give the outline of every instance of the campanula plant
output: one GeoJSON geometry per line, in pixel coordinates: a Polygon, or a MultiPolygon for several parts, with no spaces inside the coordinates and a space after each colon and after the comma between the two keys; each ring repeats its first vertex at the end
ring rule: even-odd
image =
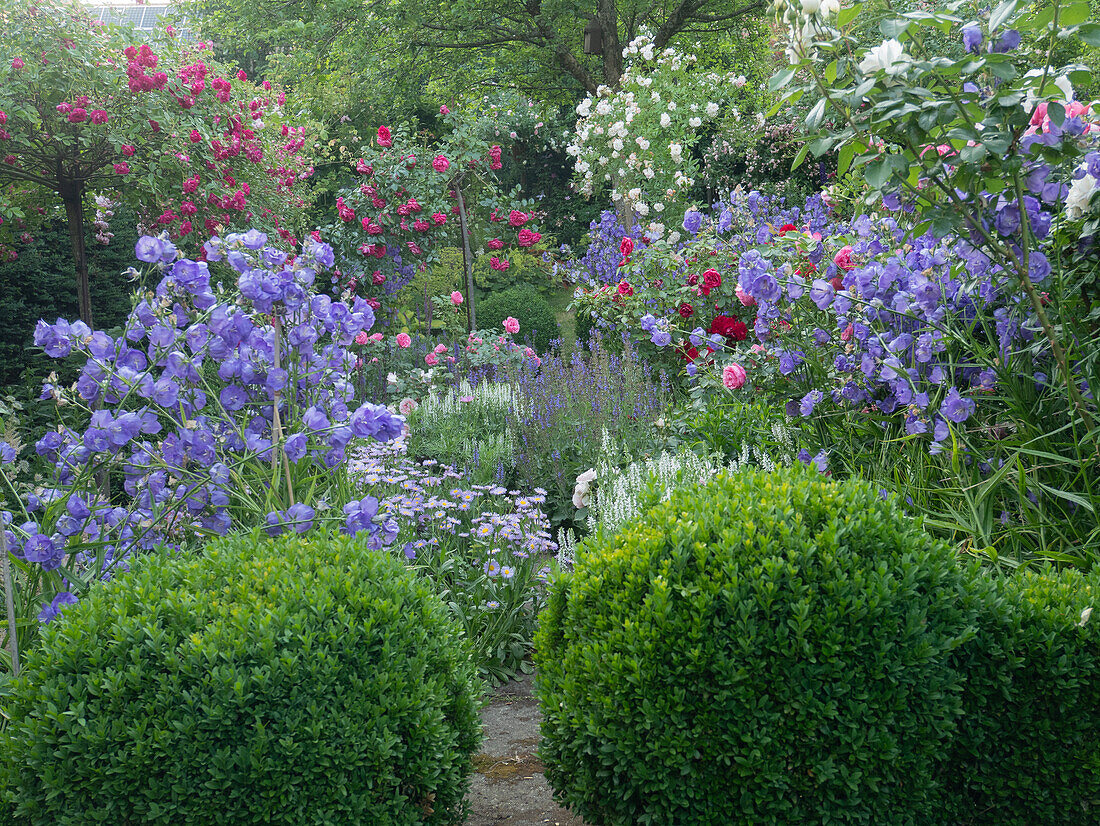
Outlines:
{"type": "Polygon", "coordinates": [[[41,437],[34,449],[53,465],[53,477],[20,501],[20,511],[3,514],[11,560],[23,585],[18,591],[21,641],[34,640],[34,615],[47,622],[97,580],[108,578],[134,554],[156,546],[190,547],[201,537],[261,525],[271,536],[290,531],[302,533],[321,523],[338,523],[348,534],[369,533],[377,547],[393,538],[395,527],[379,517],[378,502],[371,497],[353,499],[340,485],[348,447],[357,439],[390,440],[402,432],[403,419],[382,406],[357,402],[348,373],[356,358],[347,347],[375,321],[363,298],[346,305],[315,292],[316,275],[334,265],[331,247],[311,238],[295,257],[269,246],[265,234],[254,230],[207,241],[201,260],[184,258],[166,237],[142,237],[136,245],[136,256],[161,276],[156,287],[139,298],[120,336],[90,330],[81,322],[39,322],[34,341],[53,359],[77,353],[87,359],[72,390],[47,384],[42,395],[86,412],[88,425],[79,431],[63,424],[41,437]],[[226,267],[237,276],[236,290],[211,286],[211,268],[226,267]]]}

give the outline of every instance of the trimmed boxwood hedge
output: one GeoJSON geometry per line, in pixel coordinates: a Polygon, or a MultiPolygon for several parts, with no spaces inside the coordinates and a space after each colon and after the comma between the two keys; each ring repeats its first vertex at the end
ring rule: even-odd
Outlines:
{"type": "Polygon", "coordinates": [[[593,824],[917,824],[928,826],[1090,826],[1100,822],[1100,610],[1100,572],[1041,570],[999,576],[957,560],[950,549],[928,536],[864,483],[835,483],[798,469],[771,474],[748,472],[678,493],[619,530],[589,540],[574,570],[554,583],[536,642],[547,776],[559,797],[593,824]]]}
{"type": "Polygon", "coordinates": [[[533,286],[519,285],[491,294],[478,304],[476,311],[477,326],[481,329],[501,330],[505,318],[514,317],[520,322],[520,332],[514,337],[517,342],[529,342],[536,352],[544,353],[550,349],[550,342],[561,337],[560,327],[548,302],[533,286]]]}
{"type": "Polygon", "coordinates": [[[1095,826],[1100,820],[1100,571],[1087,575],[1073,569],[1059,571],[1024,571],[999,582],[1000,601],[989,604],[980,617],[976,638],[953,654],[952,663],[966,678],[963,695],[964,716],[938,773],[944,810],[938,822],[985,826],[1095,826]]]}
{"type": "Polygon", "coordinates": [[[947,545],[930,538],[866,483],[834,483],[808,471],[790,470],[770,475],[748,471],[675,494],[614,534],[591,539],[573,571],[555,582],[537,639],[538,691],[544,714],[542,755],[548,779],[560,798],[593,824],[888,824],[899,826],[921,822],[933,806],[937,758],[947,748],[962,710],[962,677],[949,663],[949,653],[970,641],[987,588],[969,588],[977,573],[964,571],[947,545]]]}
{"type": "Polygon", "coordinates": [[[480,735],[475,672],[460,636],[439,599],[397,559],[353,539],[291,536],[271,540],[259,534],[214,541],[203,557],[154,556],[137,562],[133,571],[95,590],[51,625],[7,697],[4,710],[12,722],[0,738],[0,785],[10,821],[21,824],[162,824],[174,826],[217,824],[451,824],[464,820],[464,795],[480,735]]]}

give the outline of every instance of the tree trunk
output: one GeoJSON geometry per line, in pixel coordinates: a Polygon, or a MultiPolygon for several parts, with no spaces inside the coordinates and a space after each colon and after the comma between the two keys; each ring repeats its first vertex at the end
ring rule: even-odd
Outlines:
{"type": "Polygon", "coordinates": [[[81,181],[62,180],[59,190],[64,204],[70,235],[72,256],[76,269],[76,278],[77,294],[80,318],[89,328],[93,328],[93,324],[87,254],[85,243],[85,234],[83,205],[84,187],[81,181]]]}
{"type": "Polygon", "coordinates": [[[604,83],[613,90],[618,91],[623,73],[623,66],[622,47],[620,43],[618,28],[619,19],[615,0],[599,0],[597,13],[596,17],[602,30],[603,67],[604,83]]]}
{"type": "Polygon", "coordinates": [[[464,272],[466,281],[466,299],[468,332],[472,333],[476,328],[476,320],[474,294],[473,263],[473,258],[470,245],[467,214],[460,184],[455,186],[459,209],[460,229],[462,235],[464,272]]]}

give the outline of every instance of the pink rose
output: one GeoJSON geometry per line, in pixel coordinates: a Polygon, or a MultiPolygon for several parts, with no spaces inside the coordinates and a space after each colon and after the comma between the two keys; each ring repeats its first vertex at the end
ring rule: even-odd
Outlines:
{"type": "Polygon", "coordinates": [[[516,210],[511,210],[509,216],[509,225],[515,228],[521,227],[529,219],[529,215],[516,210]]]}
{"type": "Polygon", "coordinates": [[[541,234],[524,228],[518,232],[518,245],[522,248],[530,247],[537,243],[541,240],[541,234]]]}
{"type": "Polygon", "coordinates": [[[446,224],[447,220],[447,216],[445,214],[436,212],[432,216],[432,222],[438,226],[446,224]]]}
{"type": "Polygon", "coordinates": [[[120,147],[122,154],[126,157],[131,157],[135,154],[136,148],[132,145],[125,145],[125,144],[120,147]]]}
{"type": "Polygon", "coordinates": [[[90,112],[90,119],[93,124],[101,125],[107,123],[108,119],[107,111],[97,109],[90,112]]]}
{"type": "Polygon", "coordinates": [[[398,405],[399,414],[407,416],[417,409],[418,405],[414,399],[410,398],[403,398],[398,405]]]}
{"type": "Polygon", "coordinates": [[[853,251],[852,246],[845,246],[835,254],[833,261],[839,269],[846,271],[853,269],[854,265],[851,259],[853,251]]]}
{"type": "Polygon", "coordinates": [[[124,175],[129,174],[130,170],[129,165],[125,162],[121,162],[114,164],[114,170],[116,174],[120,175],[124,175]]]}
{"type": "Polygon", "coordinates": [[[16,70],[20,70],[20,69],[24,68],[24,62],[19,58],[15,58],[12,62],[12,68],[16,70]]]}
{"type": "Polygon", "coordinates": [[[369,336],[370,341],[377,342],[381,342],[385,336],[381,333],[374,333],[369,336]]]}
{"type": "Polygon", "coordinates": [[[445,105],[441,105],[440,110],[440,114],[444,115],[448,115],[450,112],[449,108],[444,104],[445,105]]]}
{"type": "Polygon", "coordinates": [[[435,352],[430,352],[425,355],[424,359],[425,363],[431,366],[435,366],[438,362],[438,357],[435,352]]]}
{"type": "Polygon", "coordinates": [[[736,285],[735,294],[743,306],[748,307],[752,307],[756,305],[755,299],[750,295],[743,291],[740,285],[736,285]]]}
{"type": "Polygon", "coordinates": [[[519,332],[520,326],[518,320],[513,317],[508,317],[503,321],[503,326],[506,332],[513,335],[519,332]]]}
{"type": "Polygon", "coordinates": [[[363,330],[356,335],[354,340],[356,344],[363,345],[367,344],[370,339],[368,333],[363,330]]]}
{"type": "Polygon", "coordinates": [[[388,147],[392,146],[392,136],[388,127],[384,126],[379,126],[377,132],[378,144],[383,147],[388,147]]]}
{"type": "Polygon", "coordinates": [[[727,389],[732,390],[738,389],[744,386],[747,378],[746,370],[738,364],[734,363],[724,367],[722,375],[723,384],[727,389]]]}
{"type": "Polygon", "coordinates": [[[490,250],[500,250],[504,247],[502,239],[497,238],[493,238],[488,241],[486,245],[490,250]]]}
{"type": "Polygon", "coordinates": [[[411,337],[406,333],[399,333],[396,337],[396,342],[398,346],[403,349],[408,348],[411,344],[411,337]]]}
{"type": "Polygon", "coordinates": [[[435,171],[439,173],[446,172],[450,165],[448,159],[442,155],[437,155],[432,162],[432,166],[435,171]]]}
{"type": "Polygon", "coordinates": [[[462,304],[464,299],[462,293],[458,291],[453,291],[450,296],[452,303],[457,306],[462,304]]]}
{"type": "Polygon", "coordinates": [[[500,259],[494,255],[490,259],[490,268],[497,271],[506,271],[510,266],[510,262],[506,259],[500,259]]]}
{"type": "Polygon", "coordinates": [[[448,346],[442,343],[438,343],[433,349],[433,352],[437,354],[442,354],[448,351],[448,346]]]}

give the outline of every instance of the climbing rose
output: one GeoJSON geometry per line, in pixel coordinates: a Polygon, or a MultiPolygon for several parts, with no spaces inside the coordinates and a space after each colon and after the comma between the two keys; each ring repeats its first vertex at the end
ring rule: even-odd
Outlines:
{"type": "Polygon", "coordinates": [[[442,155],[437,155],[432,162],[432,166],[435,171],[439,173],[446,172],[450,165],[450,163],[447,158],[442,155]]]}
{"type": "Polygon", "coordinates": [[[530,247],[537,243],[541,240],[541,234],[524,228],[519,231],[518,236],[518,245],[522,248],[530,247]]]}
{"type": "Polygon", "coordinates": [[[512,210],[509,215],[509,225],[515,228],[523,226],[530,217],[526,214],[517,210],[512,210]]]}
{"type": "Polygon", "coordinates": [[[378,144],[383,147],[388,147],[392,146],[392,136],[388,127],[384,126],[379,126],[377,132],[378,144]]]}

